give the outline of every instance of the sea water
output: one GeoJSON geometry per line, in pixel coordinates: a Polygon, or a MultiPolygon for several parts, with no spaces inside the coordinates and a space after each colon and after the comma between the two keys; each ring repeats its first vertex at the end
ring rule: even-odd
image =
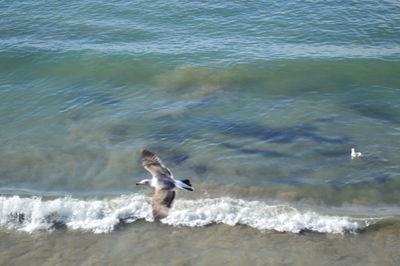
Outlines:
{"type": "Polygon", "coordinates": [[[222,263],[263,265],[268,264],[371,264],[398,265],[400,238],[400,165],[400,1],[390,1],[132,1],[4,1],[0,5],[0,264],[124,264],[218,265],[222,263]],[[156,153],[178,178],[189,178],[195,188],[194,192],[179,191],[169,217],[156,223],[151,214],[151,191],[136,187],[135,183],[150,176],[140,164],[140,148],[146,148],[156,153]],[[351,159],[351,148],[363,153],[363,157],[351,159]]]}

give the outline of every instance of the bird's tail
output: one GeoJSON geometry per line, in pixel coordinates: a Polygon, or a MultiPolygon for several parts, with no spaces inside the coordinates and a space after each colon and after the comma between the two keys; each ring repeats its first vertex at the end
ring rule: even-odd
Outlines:
{"type": "Polygon", "coordinates": [[[176,186],[179,188],[191,191],[194,191],[194,189],[191,184],[190,181],[191,180],[186,179],[184,180],[176,180],[176,186]]]}

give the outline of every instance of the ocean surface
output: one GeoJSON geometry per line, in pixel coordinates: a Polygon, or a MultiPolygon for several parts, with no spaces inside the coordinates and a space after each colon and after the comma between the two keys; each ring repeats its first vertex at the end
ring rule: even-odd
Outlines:
{"type": "Polygon", "coordinates": [[[18,1],[2,0],[0,8],[0,265],[377,265],[400,265],[400,1],[396,0],[208,1],[94,1],[18,1]],[[134,184],[150,175],[140,164],[140,148],[146,148],[156,153],[178,178],[189,178],[195,188],[195,192],[179,191],[169,217],[155,222],[151,213],[151,192],[134,184]],[[363,157],[351,159],[351,148],[363,153],[363,157]]]}

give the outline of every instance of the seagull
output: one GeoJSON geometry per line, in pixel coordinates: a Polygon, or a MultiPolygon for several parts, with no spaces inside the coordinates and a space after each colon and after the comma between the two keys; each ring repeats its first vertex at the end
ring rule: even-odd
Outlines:
{"type": "Polygon", "coordinates": [[[352,158],[362,157],[363,156],[361,152],[356,152],[354,147],[353,149],[352,147],[351,152],[351,158],[354,159],[352,158]]]}
{"type": "Polygon", "coordinates": [[[143,185],[147,187],[152,188],[154,192],[152,200],[152,212],[155,219],[158,220],[162,219],[168,216],[169,210],[172,206],[173,201],[175,197],[175,192],[176,188],[192,191],[195,190],[188,179],[182,180],[183,181],[174,179],[172,172],[167,168],[164,165],[160,159],[157,155],[145,149],[141,149],[141,156],[142,166],[152,175],[152,179],[145,179],[141,181],[136,183],[136,185],[143,185]]]}

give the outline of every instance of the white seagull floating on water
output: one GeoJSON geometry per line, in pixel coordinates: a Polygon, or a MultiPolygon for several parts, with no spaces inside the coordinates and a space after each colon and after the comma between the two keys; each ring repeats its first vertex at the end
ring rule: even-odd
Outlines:
{"type": "Polygon", "coordinates": [[[353,149],[352,147],[351,152],[351,158],[363,157],[361,156],[363,156],[361,152],[356,152],[354,147],[353,149]]]}
{"type": "Polygon", "coordinates": [[[135,184],[138,185],[143,185],[154,189],[154,192],[152,200],[152,212],[155,219],[158,220],[162,219],[168,216],[169,210],[172,206],[173,201],[175,197],[175,192],[176,188],[184,189],[186,190],[193,191],[194,189],[188,179],[184,180],[178,180],[174,179],[172,172],[167,168],[163,164],[157,155],[147,150],[143,149],[141,152],[141,156],[142,164],[145,169],[151,173],[153,179],[145,179],[135,184]]]}

